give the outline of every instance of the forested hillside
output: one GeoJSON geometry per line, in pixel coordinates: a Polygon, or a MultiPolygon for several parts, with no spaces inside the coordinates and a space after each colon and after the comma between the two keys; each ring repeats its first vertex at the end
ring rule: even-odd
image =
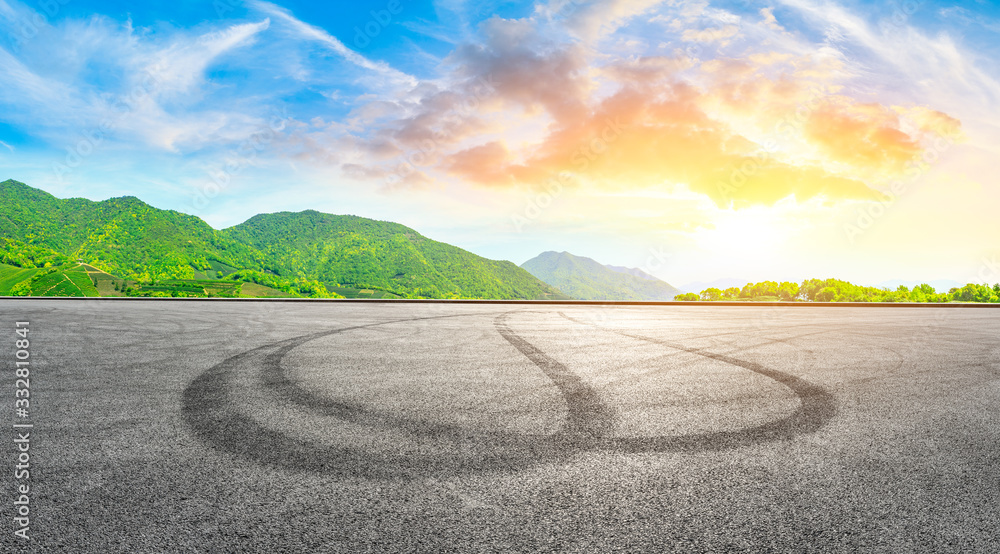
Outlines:
{"type": "MultiPolygon", "coordinates": [[[[209,260],[215,260],[234,267],[267,267],[267,261],[256,251],[226,238],[199,218],[173,211],[156,209],[133,197],[114,198],[100,202],[77,198],[63,200],[18,182],[8,180],[0,184],[0,237],[26,244],[30,248],[49,249],[72,259],[81,259],[107,272],[142,281],[194,278],[196,271],[212,270],[209,260]]],[[[24,252],[7,242],[4,251],[10,261],[24,252]]]]}
{"type": "Polygon", "coordinates": [[[283,274],[300,274],[325,283],[347,284],[360,288],[374,288],[402,295],[435,298],[566,298],[560,293],[510,262],[486,259],[451,245],[431,240],[400,224],[372,220],[354,216],[338,216],[312,211],[258,215],[244,223],[224,231],[227,237],[260,250],[274,263],[276,272],[283,274]]]}
{"type": "MultiPolygon", "coordinates": [[[[320,297],[336,296],[338,292],[366,290],[371,297],[530,299],[565,298],[561,293],[509,262],[489,260],[453,246],[431,240],[402,225],[357,217],[325,214],[313,211],[259,215],[240,225],[220,231],[194,216],[155,208],[131,196],[96,202],[84,199],[61,199],[13,180],[0,182],[0,264],[8,265],[7,276],[18,274],[13,269],[59,268],[62,273],[73,269],[79,261],[109,275],[117,291],[132,294],[142,290],[173,296],[232,287],[210,286],[214,278],[256,284],[243,290],[320,297]]],[[[15,283],[10,283],[0,294],[10,294],[15,283]]],[[[18,292],[33,291],[37,288],[23,285],[18,292]]]]}

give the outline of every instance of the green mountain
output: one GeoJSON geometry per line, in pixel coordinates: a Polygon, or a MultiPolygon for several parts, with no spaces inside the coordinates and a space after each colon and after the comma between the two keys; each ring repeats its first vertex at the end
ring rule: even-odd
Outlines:
{"type": "Polygon", "coordinates": [[[19,182],[8,180],[0,184],[0,237],[24,243],[31,247],[49,249],[72,259],[80,259],[107,272],[142,281],[195,278],[197,272],[213,270],[210,259],[234,267],[266,267],[267,263],[259,252],[229,239],[199,218],[178,212],[156,209],[133,197],[114,198],[100,202],[77,198],[63,200],[19,182]]]}
{"type": "Polygon", "coordinates": [[[357,217],[322,214],[314,211],[260,215],[227,230],[216,230],[196,216],[154,208],[131,196],[96,202],[84,199],[61,199],[13,180],[0,183],[0,266],[4,285],[0,294],[8,294],[20,279],[34,279],[18,289],[22,294],[34,294],[50,280],[81,282],[81,295],[94,293],[78,275],[80,262],[91,266],[82,272],[94,281],[109,281],[101,289],[130,292],[136,287],[165,294],[224,288],[235,295],[241,287],[212,285],[212,279],[251,283],[242,287],[243,293],[257,290],[261,296],[283,291],[292,295],[331,296],[330,290],[367,292],[370,297],[392,297],[529,299],[562,298],[566,296],[509,262],[489,260],[453,246],[431,240],[402,225],[357,217]]]}
{"type": "Polygon", "coordinates": [[[336,284],[383,290],[402,296],[445,298],[545,299],[567,297],[510,262],[490,260],[453,246],[426,238],[412,229],[396,223],[377,221],[354,216],[338,216],[311,211],[296,213],[279,213],[258,215],[243,223],[224,231],[227,237],[260,250],[275,264],[274,271],[282,275],[297,274],[331,285],[336,284]]]}
{"type": "Polygon", "coordinates": [[[640,270],[613,266],[605,266],[590,258],[575,256],[566,252],[559,253],[548,251],[524,263],[521,267],[536,277],[577,299],[584,300],[659,301],[669,301],[681,291],[663,281],[651,276],[640,270]]]}

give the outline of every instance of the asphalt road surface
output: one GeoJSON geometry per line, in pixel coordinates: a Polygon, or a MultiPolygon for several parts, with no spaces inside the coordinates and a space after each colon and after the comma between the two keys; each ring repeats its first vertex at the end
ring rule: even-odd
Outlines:
{"type": "Polygon", "coordinates": [[[6,525],[0,551],[135,552],[502,552],[727,552],[999,552],[1000,541],[1000,310],[822,307],[608,307],[548,305],[0,300],[0,355],[4,356],[0,421],[4,426],[0,510],[6,525]],[[30,415],[15,416],[15,324],[18,320],[30,323],[30,415]],[[12,424],[30,422],[30,479],[15,480],[19,444],[12,424]],[[14,536],[19,484],[29,484],[29,541],[14,536]]]}

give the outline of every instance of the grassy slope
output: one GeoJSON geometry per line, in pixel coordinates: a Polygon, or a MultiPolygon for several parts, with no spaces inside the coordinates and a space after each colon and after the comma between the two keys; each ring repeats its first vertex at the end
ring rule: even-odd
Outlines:
{"type": "Polygon", "coordinates": [[[302,295],[282,291],[254,283],[243,283],[240,296],[246,298],[297,298],[302,295]]]}
{"type": "Polygon", "coordinates": [[[13,286],[21,282],[26,282],[30,283],[31,296],[95,297],[99,296],[98,290],[94,285],[89,274],[78,264],[69,264],[58,268],[23,270],[6,266],[0,269],[0,275],[5,275],[0,295],[9,295],[13,286]]]}
{"type": "Polygon", "coordinates": [[[87,272],[91,279],[96,281],[96,288],[101,297],[115,297],[126,296],[120,290],[125,285],[126,281],[120,277],[104,272],[97,268],[84,263],[81,268],[87,272]]]}
{"type": "Polygon", "coordinates": [[[360,289],[345,287],[327,286],[330,292],[338,294],[346,298],[388,299],[399,298],[399,296],[388,292],[374,289],[360,289]]]}
{"type": "Polygon", "coordinates": [[[0,264],[0,296],[6,296],[10,294],[10,290],[17,284],[23,281],[28,280],[37,273],[40,269],[26,269],[5,264],[0,264]]]}

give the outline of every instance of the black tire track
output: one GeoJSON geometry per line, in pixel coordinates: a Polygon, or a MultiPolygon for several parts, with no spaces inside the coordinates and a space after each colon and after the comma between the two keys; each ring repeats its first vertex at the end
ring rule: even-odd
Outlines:
{"type": "Polygon", "coordinates": [[[472,472],[493,471],[514,471],[545,461],[563,457],[577,449],[572,448],[572,439],[564,433],[547,436],[537,436],[498,432],[485,432],[454,425],[437,423],[390,414],[355,404],[321,397],[302,388],[287,378],[280,362],[291,350],[308,342],[339,333],[390,324],[435,319],[484,315],[477,313],[403,319],[341,328],[297,337],[260,347],[228,359],[199,376],[183,392],[182,413],[197,437],[215,448],[263,465],[348,477],[356,476],[379,479],[415,478],[430,475],[455,475],[472,472]],[[444,451],[423,455],[398,455],[373,452],[357,448],[326,445],[313,441],[302,441],[265,427],[243,412],[229,391],[233,374],[249,369],[262,372],[262,384],[283,398],[319,415],[329,416],[378,428],[397,428],[412,434],[431,437],[450,447],[444,451]]]}
{"type": "Polygon", "coordinates": [[[640,452],[670,450],[717,450],[749,445],[762,442],[789,439],[797,435],[812,433],[818,430],[836,414],[836,404],[833,396],[821,387],[798,377],[763,366],[754,362],[654,338],[605,328],[569,316],[559,311],[560,316],[578,324],[586,325],[634,339],[661,345],[743,368],[771,379],[791,389],[801,401],[799,407],[787,417],[743,430],[711,432],[686,435],[651,437],[614,437],[607,440],[616,449],[629,452],[640,452]]]}
{"type": "MultiPolygon", "coordinates": [[[[544,462],[557,462],[586,451],[605,450],[628,452],[697,451],[728,449],[815,431],[834,414],[832,398],[824,390],[801,379],[754,363],[645,337],[619,334],[668,346],[748,369],[790,387],[802,399],[799,409],[787,418],[744,430],[655,437],[608,437],[613,425],[613,412],[601,401],[598,392],[568,369],[512,330],[506,321],[512,312],[498,314],[493,323],[499,334],[552,380],[567,404],[567,422],[560,432],[546,436],[500,431],[487,431],[412,418],[318,395],[303,388],[286,376],[281,361],[290,351],[308,342],[336,334],[396,323],[493,314],[475,313],[412,318],[345,327],[296,337],[262,346],[227,359],[196,378],[182,393],[182,414],[199,440],[221,451],[263,465],[335,476],[381,479],[405,479],[489,471],[517,471],[544,462]],[[327,445],[314,441],[297,439],[261,425],[250,416],[230,391],[234,374],[250,370],[260,372],[261,386],[283,400],[315,414],[360,424],[376,429],[399,429],[437,444],[430,453],[381,453],[353,447],[327,445]]],[[[607,329],[559,314],[576,323],[607,329]]]]}
{"type": "Polygon", "coordinates": [[[568,412],[566,433],[580,440],[587,440],[600,438],[609,432],[612,426],[613,415],[600,399],[598,392],[585,383],[581,378],[559,362],[553,359],[514,332],[507,324],[510,312],[499,315],[493,323],[499,334],[516,348],[545,374],[559,390],[566,403],[568,412]]]}
{"type": "MultiPolygon", "coordinates": [[[[745,351],[775,344],[785,344],[793,347],[792,342],[804,337],[830,333],[828,330],[800,334],[790,337],[783,338],[769,339],[763,342],[744,348],[729,352],[731,354],[745,351]]],[[[636,373],[632,375],[614,380],[613,383],[618,384],[642,380],[654,374],[669,370],[661,368],[640,373],[636,373]]],[[[709,336],[702,337],[685,337],[685,340],[701,338],[714,338],[709,336]]],[[[608,330],[596,324],[586,324],[606,330],[608,330]]],[[[727,333],[724,335],[729,335],[734,333],[727,333]]]]}

